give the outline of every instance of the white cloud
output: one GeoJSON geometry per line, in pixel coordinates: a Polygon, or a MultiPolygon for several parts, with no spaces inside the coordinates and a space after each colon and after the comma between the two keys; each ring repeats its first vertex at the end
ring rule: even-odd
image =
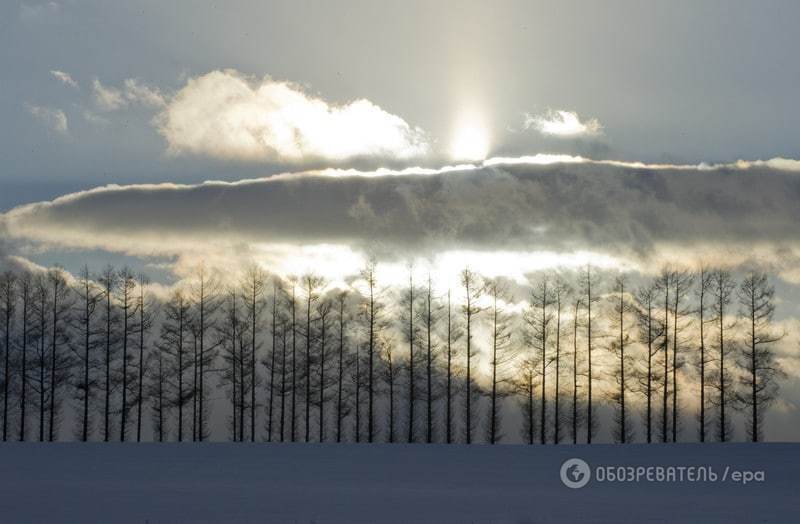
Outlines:
{"type": "Polygon", "coordinates": [[[738,160],[735,165],[742,169],[747,169],[751,167],[766,167],[779,170],[800,172],[800,160],[790,159],[779,157],[768,159],[769,160],[755,160],[751,161],[743,160],[738,160]]]}
{"type": "Polygon", "coordinates": [[[102,126],[107,125],[111,122],[109,119],[94,112],[90,110],[84,110],[82,114],[85,121],[93,125],[102,126]]]}
{"type": "Polygon", "coordinates": [[[294,84],[268,79],[253,79],[233,70],[211,72],[189,80],[186,86],[172,98],[157,119],[158,128],[168,143],[169,151],[175,154],[191,154],[250,161],[279,161],[298,162],[308,159],[341,160],[360,157],[409,158],[421,156],[429,150],[427,138],[421,129],[412,127],[401,118],[385,111],[365,98],[342,105],[333,105],[317,97],[308,94],[294,84]]]}
{"type": "Polygon", "coordinates": [[[127,105],[127,101],[120,90],[112,87],[105,87],[96,77],[93,82],[93,91],[96,105],[101,109],[107,111],[113,111],[127,105]]]}
{"type": "MultiPolygon", "coordinates": [[[[208,182],[197,185],[160,184],[104,187],[63,196],[53,201],[26,205],[0,215],[0,227],[5,226],[9,238],[41,247],[99,249],[143,256],[156,255],[198,259],[223,258],[219,267],[236,267],[228,258],[249,256],[254,250],[283,259],[296,247],[315,245],[342,246],[356,253],[377,252],[388,258],[411,255],[424,257],[453,251],[452,260],[464,259],[466,253],[522,253],[504,257],[470,256],[476,267],[496,269],[515,279],[523,268],[531,270],[544,263],[570,266],[591,256],[597,265],[605,262],[645,270],[669,262],[687,264],[701,261],[734,267],[756,264],[792,282],[799,282],[800,244],[795,230],[800,215],[795,196],[800,188],[800,179],[793,172],[764,165],[671,166],[591,160],[578,157],[529,157],[520,162],[506,159],[458,168],[365,172],[331,169],[234,182],[208,182]]],[[[332,265],[352,267],[352,254],[322,250],[318,258],[329,257],[332,265]]],[[[288,257],[287,267],[301,266],[288,257]]]]}
{"type": "Polygon", "coordinates": [[[46,125],[50,129],[58,133],[65,135],[68,133],[68,120],[66,115],[62,110],[27,104],[26,107],[32,116],[46,125]]]}
{"type": "Polygon", "coordinates": [[[77,82],[71,77],[71,75],[63,71],[57,70],[51,70],[50,72],[52,76],[53,76],[64,84],[68,86],[76,89],[79,87],[77,82]]]}
{"type": "Polygon", "coordinates": [[[525,129],[529,129],[533,128],[545,135],[560,137],[595,136],[601,134],[603,128],[597,119],[592,119],[582,122],[576,112],[561,110],[549,110],[545,114],[539,115],[534,115],[526,114],[524,125],[525,129]]]}
{"type": "Polygon", "coordinates": [[[25,3],[20,4],[20,18],[24,20],[30,20],[42,16],[59,13],[61,9],[60,3],[53,1],[35,4],[25,3]]]}
{"type": "Polygon", "coordinates": [[[165,97],[159,89],[143,83],[137,79],[133,78],[129,78],[124,81],[122,88],[103,85],[97,78],[93,82],[93,87],[95,102],[99,109],[106,111],[115,111],[131,105],[140,105],[152,108],[159,109],[166,106],[166,101],[165,97]]]}
{"type": "Polygon", "coordinates": [[[132,103],[138,103],[149,107],[158,108],[164,107],[166,104],[164,97],[158,88],[151,87],[142,83],[136,79],[129,78],[125,80],[124,84],[125,90],[125,97],[132,103]]]}

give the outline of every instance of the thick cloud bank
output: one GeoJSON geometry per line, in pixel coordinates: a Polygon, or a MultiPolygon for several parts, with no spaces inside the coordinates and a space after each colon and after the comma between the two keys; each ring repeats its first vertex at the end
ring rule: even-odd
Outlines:
{"type": "Polygon", "coordinates": [[[170,151],[175,154],[193,154],[245,161],[297,162],[310,159],[325,159],[337,161],[361,157],[405,159],[422,155],[428,151],[427,139],[420,129],[411,127],[401,118],[364,99],[337,106],[310,95],[294,84],[268,79],[253,79],[233,70],[211,72],[189,80],[186,86],[173,97],[156,120],[160,132],[166,140],[170,151]]]}
{"type": "Polygon", "coordinates": [[[488,162],[487,166],[415,174],[413,170],[371,173],[333,170],[302,173],[232,183],[212,182],[192,186],[170,184],[103,187],[13,209],[2,217],[10,237],[49,245],[118,251],[139,255],[169,254],[255,244],[338,244],[365,251],[376,246],[404,256],[462,249],[561,252],[592,251],[640,263],[708,257],[733,263],[751,260],[771,264],[773,269],[790,275],[797,266],[800,180],[796,172],[769,167],[770,163],[743,163],[726,166],[644,166],[582,161],[543,165],[488,162]]]}

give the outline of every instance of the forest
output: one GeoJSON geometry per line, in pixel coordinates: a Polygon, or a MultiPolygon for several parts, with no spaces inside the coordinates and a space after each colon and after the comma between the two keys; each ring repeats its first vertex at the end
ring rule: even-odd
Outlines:
{"type": "Polygon", "coordinates": [[[255,265],[240,273],[223,274],[202,267],[173,287],[153,286],[143,274],[110,266],[94,274],[86,266],[76,277],[60,268],[7,271],[0,276],[2,435],[4,441],[191,441],[495,443],[513,441],[531,444],[596,442],[602,425],[615,443],[650,442],[764,440],[764,415],[778,397],[780,380],[785,377],[777,358],[778,344],[785,335],[774,318],[777,299],[768,274],[756,271],[735,274],[725,269],[664,267],[648,279],[586,266],[576,270],[539,272],[522,288],[503,278],[487,278],[467,268],[460,272],[453,288],[442,290],[432,275],[423,278],[409,265],[406,286],[387,286],[379,281],[376,261],[369,261],[347,285],[334,285],[313,274],[283,278],[255,265]]]}

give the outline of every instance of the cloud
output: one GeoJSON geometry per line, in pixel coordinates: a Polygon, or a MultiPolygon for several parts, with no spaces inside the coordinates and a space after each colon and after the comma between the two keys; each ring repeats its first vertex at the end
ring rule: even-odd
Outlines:
{"type": "Polygon", "coordinates": [[[114,111],[123,107],[128,103],[122,92],[118,89],[111,87],[105,87],[96,77],[93,82],[93,92],[96,105],[102,110],[107,111],[114,111]]]}
{"type": "Polygon", "coordinates": [[[20,4],[20,11],[19,9],[20,18],[24,20],[31,20],[42,16],[56,14],[61,11],[61,5],[54,1],[35,4],[25,3],[20,4]]]}
{"type": "Polygon", "coordinates": [[[130,78],[125,80],[124,85],[124,93],[127,100],[132,103],[136,103],[155,108],[161,108],[165,106],[166,102],[164,97],[158,88],[153,87],[143,84],[140,80],[130,78]]]}
{"type": "Polygon", "coordinates": [[[777,157],[767,160],[755,160],[753,161],[739,160],[734,164],[741,169],[748,169],[751,167],[767,167],[780,170],[800,172],[800,161],[792,159],[777,157]]]}
{"type": "Polygon", "coordinates": [[[41,122],[53,131],[63,135],[68,134],[68,120],[66,115],[62,110],[40,106],[26,104],[26,108],[32,116],[41,122]]]}
{"type": "Polygon", "coordinates": [[[82,115],[85,121],[91,124],[99,126],[104,126],[109,124],[110,120],[107,118],[87,109],[82,112],[82,115]]]}
{"type": "Polygon", "coordinates": [[[130,105],[141,105],[149,108],[160,109],[166,106],[166,98],[157,87],[150,86],[134,78],[129,78],[124,81],[121,88],[103,85],[96,77],[93,83],[93,90],[95,103],[101,110],[109,112],[124,108],[130,105]]]}
{"type": "Polygon", "coordinates": [[[159,131],[167,141],[170,153],[189,154],[256,162],[300,162],[313,159],[342,160],[363,157],[406,159],[423,155],[429,150],[427,137],[421,129],[412,127],[401,118],[389,113],[366,99],[360,99],[341,105],[334,105],[307,93],[297,85],[268,78],[254,79],[233,70],[211,72],[191,79],[169,102],[157,119],[159,131]]]}
{"type": "Polygon", "coordinates": [[[64,84],[70,87],[77,89],[79,88],[78,83],[72,78],[70,74],[59,70],[51,70],[50,72],[52,76],[53,76],[64,84]]]}
{"type": "Polygon", "coordinates": [[[102,187],[16,208],[1,216],[11,238],[50,247],[101,249],[141,256],[172,256],[244,253],[274,245],[340,245],[359,252],[380,252],[386,257],[425,256],[446,252],[550,253],[554,257],[586,252],[634,268],[653,268],[670,261],[685,263],[703,261],[729,265],[757,264],[794,281],[800,254],[797,226],[800,221],[800,178],[793,172],[760,165],[672,166],[583,161],[544,163],[497,163],[454,170],[382,173],[333,170],[300,173],[236,182],[208,182],[197,185],[162,184],[102,187]]]}
{"type": "Polygon", "coordinates": [[[597,119],[592,119],[582,122],[576,112],[561,110],[549,110],[545,114],[539,115],[535,115],[525,114],[524,128],[529,129],[533,128],[545,135],[565,138],[585,136],[596,136],[602,133],[602,127],[600,123],[597,119]]]}

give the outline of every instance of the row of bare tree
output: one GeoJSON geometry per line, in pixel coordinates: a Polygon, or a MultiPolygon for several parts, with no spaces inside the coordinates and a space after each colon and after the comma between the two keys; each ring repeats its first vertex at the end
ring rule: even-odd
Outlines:
{"type": "Polygon", "coordinates": [[[281,279],[254,267],[223,285],[220,276],[203,270],[162,297],[144,276],[108,267],[94,276],[86,267],[77,278],[57,268],[44,272],[4,273],[0,278],[2,440],[57,440],[65,427],[79,440],[142,440],[149,429],[153,440],[203,441],[225,428],[234,441],[499,442],[506,436],[510,408],[522,421],[520,434],[526,443],[593,442],[603,413],[612,407],[611,433],[616,442],[633,442],[639,427],[642,441],[676,442],[692,417],[700,440],[731,441],[733,413],[744,418],[748,440],[763,439],[763,414],[776,397],[781,373],[774,351],[782,336],[774,327],[775,290],[764,273],[746,273],[738,284],[727,270],[702,268],[698,273],[668,268],[634,287],[624,276],[599,275],[591,266],[570,275],[543,272],[524,287],[502,278],[486,279],[466,268],[456,289],[439,291],[431,277],[417,283],[410,269],[404,289],[390,289],[377,282],[375,262],[370,262],[348,288],[334,287],[315,275],[281,279]]]}

